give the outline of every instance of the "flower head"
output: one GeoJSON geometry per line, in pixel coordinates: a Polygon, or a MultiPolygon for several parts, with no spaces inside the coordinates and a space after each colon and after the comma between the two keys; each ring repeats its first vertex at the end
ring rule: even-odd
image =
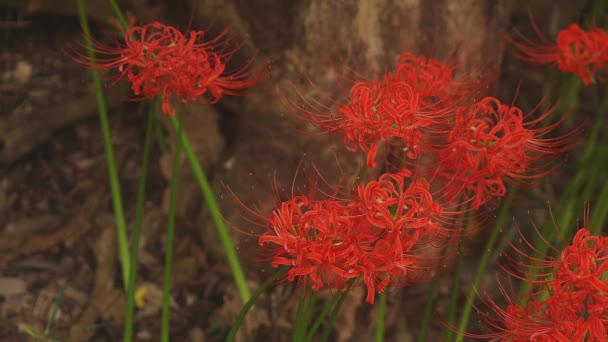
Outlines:
{"type": "Polygon", "coordinates": [[[521,305],[508,298],[509,305],[504,310],[491,299],[486,302],[495,313],[495,317],[486,317],[488,322],[498,331],[489,335],[476,337],[493,337],[497,340],[526,341],[606,341],[608,337],[608,287],[606,281],[608,274],[608,237],[594,236],[586,229],[581,229],[576,234],[572,243],[563,250],[560,257],[550,257],[542,262],[543,267],[550,269],[547,277],[531,279],[537,288],[527,299],[527,304],[521,305]]]}
{"type": "Polygon", "coordinates": [[[454,199],[464,191],[469,194],[465,197],[472,196],[472,208],[477,209],[493,197],[505,196],[507,182],[544,176],[552,169],[546,170],[547,161],[564,149],[566,137],[548,139],[542,137],[556,126],[552,125],[542,128],[533,128],[536,124],[549,115],[550,111],[531,121],[524,122],[525,116],[519,108],[503,104],[497,98],[487,97],[469,106],[461,107],[456,113],[456,122],[449,133],[445,147],[438,154],[439,165],[438,177],[445,180],[447,197],[454,199]]]}
{"type": "Polygon", "coordinates": [[[439,129],[443,133],[446,120],[456,107],[466,101],[467,96],[474,91],[476,82],[467,82],[455,80],[453,76],[453,68],[433,59],[404,52],[400,57],[396,69],[385,74],[381,80],[365,80],[355,83],[345,95],[346,101],[331,100],[337,108],[324,107],[318,100],[305,102],[307,106],[298,105],[299,115],[326,131],[335,131],[343,134],[345,146],[352,151],[363,150],[367,155],[367,166],[375,167],[378,150],[382,144],[399,147],[407,159],[416,159],[420,152],[432,148],[432,143],[427,144],[427,138],[439,129]]]}
{"type": "Polygon", "coordinates": [[[385,291],[390,286],[404,286],[422,277],[430,277],[426,271],[436,270],[438,258],[424,253],[432,244],[446,237],[439,221],[443,208],[434,201],[429,191],[429,184],[422,179],[411,182],[409,173],[405,171],[398,174],[385,174],[377,181],[357,186],[355,198],[345,199],[331,198],[315,200],[314,196],[294,196],[290,199],[277,204],[270,215],[257,217],[265,222],[266,229],[259,237],[259,242],[274,267],[291,266],[284,279],[288,281],[297,281],[309,284],[316,290],[326,288],[345,291],[351,281],[362,283],[367,289],[367,302],[373,303],[376,293],[385,291]]]}
{"type": "Polygon", "coordinates": [[[250,63],[235,71],[227,72],[226,65],[237,50],[232,37],[227,37],[228,29],[214,39],[206,40],[205,31],[192,31],[185,35],[173,27],[156,22],[142,26],[134,26],[125,32],[124,45],[111,47],[97,44],[95,51],[106,56],[102,59],[96,60],[81,58],[80,62],[98,69],[117,69],[120,78],[126,76],[131,83],[131,88],[138,99],[151,99],[164,95],[163,110],[166,115],[173,115],[176,111],[169,105],[172,97],[185,102],[194,100],[206,93],[209,103],[215,103],[224,95],[240,95],[244,90],[261,80],[265,75],[264,70],[250,70],[250,63]]]}
{"type": "Polygon", "coordinates": [[[562,72],[575,73],[580,77],[585,85],[589,85],[596,78],[596,74],[600,73],[599,80],[605,80],[606,76],[601,74],[608,72],[608,32],[600,28],[593,28],[589,31],[585,31],[577,24],[571,24],[570,26],[560,31],[557,37],[556,43],[551,43],[540,34],[539,30],[535,25],[535,30],[543,42],[538,44],[520,34],[519,39],[509,38],[511,42],[518,51],[517,56],[527,62],[537,64],[556,64],[562,72]]]}

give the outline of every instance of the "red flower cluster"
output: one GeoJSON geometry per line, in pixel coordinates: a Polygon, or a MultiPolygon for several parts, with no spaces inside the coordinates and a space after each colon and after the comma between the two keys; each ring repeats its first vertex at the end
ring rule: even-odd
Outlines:
{"type": "Polygon", "coordinates": [[[286,280],[309,282],[316,290],[325,287],[344,291],[351,279],[363,282],[368,290],[367,302],[374,302],[375,292],[384,292],[388,286],[403,285],[430,275],[446,259],[437,255],[437,249],[456,250],[452,243],[473,228],[463,227],[457,216],[467,210],[480,208],[492,198],[505,195],[505,184],[548,174],[547,160],[564,149],[566,138],[544,138],[558,123],[536,128],[552,111],[539,115],[533,120],[528,120],[521,110],[489,96],[475,103],[471,95],[478,93],[477,81],[455,80],[453,76],[455,69],[430,58],[403,53],[394,71],[387,72],[381,80],[367,80],[354,83],[346,102],[334,102],[336,109],[325,107],[318,100],[306,101],[308,109],[298,104],[299,115],[324,130],[342,133],[344,142],[350,151],[362,150],[367,153],[367,165],[373,167],[380,155],[379,148],[383,143],[394,147],[399,151],[398,161],[392,170],[365,184],[358,184],[352,193],[339,200],[335,196],[321,200],[299,195],[276,206],[271,215],[258,215],[267,229],[259,238],[260,245],[266,249],[274,266],[290,265],[286,280]]]}
{"type": "Polygon", "coordinates": [[[506,105],[492,97],[487,97],[478,102],[458,108],[455,115],[455,124],[450,130],[445,147],[438,152],[439,165],[437,176],[445,180],[447,197],[454,199],[464,191],[472,196],[472,208],[477,209],[494,197],[503,197],[506,193],[506,182],[525,177],[540,177],[548,173],[546,169],[527,176],[526,173],[539,167],[532,165],[534,161],[545,159],[562,151],[563,138],[553,141],[541,138],[550,128],[536,129],[532,126],[543,120],[550,112],[540,115],[539,119],[529,122],[524,122],[524,114],[519,108],[506,105]]]}
{"type": "Polygon", "coordinates": [[[600,28],[594,28],[587,32],[582,29],[578,24],[571,24],[569,27],[560,31],[557,37],[557,43],[553,44],[547,41],[539,32],[538,28],[535,27],[538,35],[543,39],[543,43],[538,43],[534,42],[520,34],[518,39],[509,39],[518,51],[518,57],[527,62],[538,64],[557,64],[561,72],[575,73],[580,77],[586,86],[593,82],[597,73],[601,73],[598,78],[602,81],[607,80],[608,64],[608,32],[600,28]]]}
{"type": "Polygon", "coordinates": [[[538,291],[529,298],[525,306],[520,306],[512,300],[505,311],[492,301],[489,302],[491,308],[498,316],[488,322],[500,331],[488,336],[477,337],[494,337],[494,340],[522,341],[608,341],[608,237],[593,236],[586,228],[577,232],[571,245],[562,250],[561,257],[545,260],[544,265],[552,271],[542,278],[534,280],[538,291]]]}
{"type": "Polygon", "coordinates": [[[262,70],[250,70],[250,63],[233,72],[226,72],[226,65],[237,50],[232,38],[227,37],[229,28],[213,39],[205,41],[205,31],[191,31],[187,36],[170,26],[156,22],[142,26],[135,26],[126,31],[124,38],[126,45],[109,47],[98,43],[94,51],[109,57],[97,60],[91,60],[85,57],[79,58],[80,62],[97,69],[117,69],[120,73],[118,80],[127,75],[134,93],[140,99],[151,99],[163,96],[163,112],[168,115],[175,115],[175,109],[171,107],[170,100],[174,97],[186,102],[194,100],[207,92],[209,103],[215,103],[224,95],[240,95],[244,90],[261,80],[267,74],[262,70]]]}
{"type": "Polygon", "coordinates": [[[319,101],[307,101],[314,109],[298,108],[302,117],[323,129],[342,133],[347,148],[352,151],[360,149],[367,153],[367,166],[374,167],[379,154],[378,148],[383,143],[389,144],[399,151],[399,168],[413,166],[419,170],[426,170],[426,175],[416,175],[443,181],[444,191],[443,196],[449,202],[472,201],[472,209],[478,209],[494,197],[505,196],[506,184],[541,177],[549,173],[552,169],[547,167],[553,158],[566,149],[568,136],[557,138],[545,138],[560,122],[540,128],[535,127],[553,111],[540,114],[533,120],[524,120],[528,117],[517,107],[505,105],[495,98],[487,97],[475,102],[468,96],[480,92],[475,82],[468,80],[455,80],[453,76],[455,69],[433,59],[405,53],[400,56],[396,69],[385,74],[382,81],[372,80],[357,82],[350,91],[346,103],[339,103],[333,112],[324,107],[314,108],[319,101]],[[423,163],[427,163],[426,167],[418,167],[423,163]]]}
{"type": "Polygon", "coordinates": [[[387,286],[405,283],[420,275],[421,270],[433,266],[430,255],[426,256],[421,251],[429,242],[431,236],[435,242],[447,233],[438,221],[444,209],[434,201],[429,191],[429,184],[422,179],[409,183],[410,172],[404,171],[397,174],[385,174],[378,180],[356,187],[356,196],[352,199],[339,200],[335,199],[318,200],[303,196],[297,196],[280,204],[266,220],[269,230],[260,236],[259,243],[270,253],[273,266],[286,265],[292,266],[285,277],[292,282],[299,276],[310,281],[314,289],[327,288],[346,290],[349,279],[361,279],[368,289],[367,302],[373,303],[376,292],[384,292],[387,286]]]}
{"type": "Polygon", "coordinates": [[[403,150],[406,157],[412,159],[417,157],[427,136],[436,131],[436,126],[444,123],[456,105],[477,89],[472,86],[475,82],[457,81],[453,79],[453,69],[438,61],[422,56],[416,56],[410,53],[405,53],[400,56],[396,71],[387,73],[381,81],[373,80],[358,82],[351,88],[347,103],[341,103],[335,111],[326,112],[326,108],[316,108],[317,101],[308,104],[313,106],[312,110],[301,109],[301,115],[321,129],[329,131],[337,131],[343,134],[346,147],[352,151],[362,150],[367,153],[367,164],[375,168],[378,149],[382,142],[398,146],[403,150]]]}

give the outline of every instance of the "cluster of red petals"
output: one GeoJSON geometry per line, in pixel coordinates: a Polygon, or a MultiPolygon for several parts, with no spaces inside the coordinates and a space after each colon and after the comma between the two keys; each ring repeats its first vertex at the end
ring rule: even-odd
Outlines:
{"type": "Polygon", "coordinates": [[[399,139],[408,150],[408,157],[415,158],[418,152],[418,147],[422,138],[420,128],[430,125],[430,120],[415,117],[419,104],[417,95],[409,84],[388,79],[381,81],[360,82],[354,85],[350,92],[350,102],[341,106],[337,109],[339,123],[336,128],[344,134],[344,143],[349,150],[355,151],[359,148],[367,154],[367,165],[375,167],[376,154],[381,142],[388,142],[399,139]]]}
{"type": "Polygon", "coordinates": [[[164,95],[163,110],[166,115],[175,115],[175,110],[170,105],[170,99],[177,98],[184,102],[196,100],[200,96],[206,93],[209,103],[215,103],[224,95],[240,95],[244,90],[261,80],[266,75],[263,70],[252,71],[249,64],[233,72],[226,72],[226,64],[237,50],[231,38],[227,36],[228,29],[214,39],[205,41],[205,31],[192,31],[185,35],[173,27],[156,22],[142,26],[134,26],[125,32],[123,46],[106,46],[99,44],[95,47],[95,51],[105,56],[103,59],[93,60],[82,58],[81,62],[97,69],[117,69],[120,74],[119,78],[126,76],[131,83],[131,88],[138,99],[152,99],[164,95]]]}
{"type": "Polygon", "coordinates": [[[408,279],[419,276],[420,270],[434,266],[420,251],[444,234],[442,227],[437,221],[444,209],[434,201],[429,191],[429,184],[421,179],[411,183],[407,170],[396,174],[385,174],[378,180],[357,187],[355,198],[347,200],[316,200],[303,196],[297,196],[280,204],[267,219],[268,230],[259,237],[259,244],[270,253],[273,266],[286,265],[292,266],[285,277],[289,281],[300,280],[305,282],[309,281],[314,289],[329,288],[343,291],[347,289],[349,280],[363,281],[368,291],[367,302],[374,303],[375,292],[384,292],[387,286],[406,283],[408,279]]]}
{"type": "Polygon", "coordinates": [[[531,63],[540,64],[556,64],[562,72],[575,73],[580,77],[585,85],[591,84],[599,73],[598,78],[603,81],[607,79],[605,73],[608,72],[608,32],[600,28],[594,28],[589,31],[585,31],[577,24],[571,24],[568,28],[561,30],[558,35],[556,44],[545,43],[548,45],[534,42],[522,36],[521,41],[511,40],[519,52],[518,54],[521,59],[531,63]]]}
{"type": "MultiPolygon", "coordinates": [[[[532,128],[535,122],[528,123],[524,122],[525,116],[519,108],[503,104],[497,98],[487,97],[469,106],[460,107],[455,114],[455,123],[448,135],[446,146],[438,154],[439,166],[438,177],[445,180],[446,197],[454,199],[463,192],[472,198],[472,208],[477,209],[492,198],[504,196],[506,192],[505,182],[519,178],[532,169],[532,162],[536,161],[535,153],[541,151],[543,159],[552,153],[549,143],[539,138],[547,131],[532,128]]],[[[539,177],[547,173],[539,172],[527,177],[539,177]]]]}
{"type": "Polygon", "coordinates": [[[548,277],[536,284],[539,290],[548,290],[546,297],[540,291],[528,298],[527,305],[521,306],[512,302],[505,311],[492,301],[491,308],[498,316],[489,323],[500,331],[492,335],[496,340],[517,341],[608,341],[608,237],[594,236],[585,228],[577,232],[572,243],[563,250],[560,258],[546,261],[546,265],[552,266],[552,276],[548,277]]]}
{"type": "Polygon", "coordinates": [[[367,80],[356,83],[347,95],[348,99],[329,114],[321,110],[309,110],[302,108],[305,118],[317,126],[330,131],[337,131],[343,134],[345,146],[352,151],[360,149],[367,153],[367,165],[375,168],[378,149],[382,143],[396,145],[403,149],[407,158],[413,159],[417,157],[425,137],[437,125],[444,123],[451,110],[465,98],[465,92],[472,93],[472,87],[463,82],[455,80],[453,76],[454,69],[436,60],[422,56],[417,56],[410,53],[405,53],[400,56],[398,64],[394,71],[386,73],[382,80],[367,80]]]}
{"type": "Polygon", "coordinates": [[[348,101],[340,102],[330,98],[336,109],[330,109],[317,101],[305,101],[305,105],[297,105],[298,114],[325,131],[341,133],[348,150],[367,152],[366,165],[375,168],[379,147],[389,145],[399,152],[398,163],[388,165],[391,171],[370,182],[356,186],[350,198],[317,200],[303,195],[281,203],[263,220],[267,230],[259,238],[260,245],[267,251],[274,266],[290,266],[285,280],[310,283],[314,289],[328,288],[343,291],[354,281],[362,282],[367,288],[367,302],[373,303],[375,294],[384,292],[388,286],[405,285],[429,276],[445,258],[437,254],[438,249],[445,248],[451,252],[456,232],[463,235],[467,229],[445,229],[456,222],[452,216],[470,209],[449,210],[466,203],[476,210],[494,197],[506,195],[506,183],[547,175],[547,157],[557,155],[565,145],[565,138],[545,138],[560,122],[540,128],[535,127],[552,112],[538,115],[530,122],[519,108],[507,105],[490,96],[474,102],[480,85],[475,81],[454,79],[454,68],[427,57],[405,53],[400,56],[397,67],[384,75],[382,79],[356,82],[346,95],[348,101]],[[440,190],[432,193],[431,188],[440,190]]]}

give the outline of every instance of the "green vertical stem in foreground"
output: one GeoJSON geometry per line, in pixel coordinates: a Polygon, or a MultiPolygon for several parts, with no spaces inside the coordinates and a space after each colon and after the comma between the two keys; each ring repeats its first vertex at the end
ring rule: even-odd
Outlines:
{"type": "Polygon", "coordinates": [[[165,342],[169,342],[170,318],[170,306],[173,254],[175,226],[176,204],[179,179],[179,172],[182,135],[184,110],[182,109],[178,112],[179,119],[172,118],[172,122],[177,121],[176,133],[177,137],[176,146],[174,152],[174,159],[171,178],[168,223],[165,256],[165,261],[163,283],[161,322],[161,341],[165,342]]]}
{"type": "MultiPolygon", "coordinates": [[[[439,284],[440,280],[439,275],[443,268],[442,266],[438,266],[435,272],[435,276],[431,284],[431,288],[429,289],[427,299],[425,305],[417,339],[418,342],[426,342],[426,336],[430,322],[432,311],[433,313],[433,304],[439,288],[439,284]]],[[[448,251],[448,247],[441,249],[441,258],[445,257],[448,251]]]]}
{"type": "Polygon", "coordinates": [[[433,309],[433,305],[435,297],[436,297],[439,286],[439,280],[438,278],[431,281],[431,287],[429,290],[427,299],[423,313],[420,327],[417,339],[418,342],[426,342],[426,335],[429,327],[430,319],[433,309]]]}
{"type": "MultiPolygon", "coordinates": [[[[123,282],[125,288],[128,288],[128,279],[130,262],[125,220],[118,176],[113,149],[107,112],[99,71],[92,67],[91,74],[94,86],[103,138],[106,159],[108,166],[109,178],[112,196],[114,213],[115,217],[119,251],[123,282]]],[[[91,40],[90,30],[85,8],[82,0],[77,1],[80,19],[84,33],[84,37],[88,56],[93,63],[96,59],[96,57],[91,40]]]]}
{"type": "Polygon", "coordinates": [[[307,334],[305,342],[311,342],[316,332],[325,318],[330,312],[330,310],[334,307],[340,296],[345,293],[341,292],[337,294],[334,294],[331,298],[325,305],[322,311],[317,317],[307,334]]]}
{"type": "Polygon", "coordinates": [[[477,290],[486,270],[488,262],[491,256],[498,237],[501,231],[512,204],[515,191],[512,189],[509,193],[506,201],[502,206],[491,235],[488,240],[475,275],[473,282],[471,285],[464,307],[461,312],[461,317],[457,331],[458,335],[456,341],[461,342],[463,341],[463,337],[462,333],[466,332],[474,302],[477,296],[477,290]]]}
{"type": "Polygon", "coordinates": [[[129,29],[129,25],[119,6],[115,0],[109,0],[111,6],[120,23],[122,27],[125,31],[129,29]]]}
{"type": "Polygon", "coordinates": [[[353,283],[351,280],[348,288],[346,292],[340,292],[338,295],[339,298],[334,306],[332,311],[330,315],[326,326],[319,340],[323,342],[327,341],[332,330],[332,327],[334,327],[334,323],[341,308],[353,283]]]}
{"type": "Polygon", "coordinates": [[[378,310],[377,316],[376,337],[376,342],[380,342],[384,341],[385,318],[386,314],[386,309],[387,297],[386,293],[379,293],[378,310]]]}
{"type": "Polygon", "coordinates": [[[127,301],[123,339],[126,342],[133,341],[133,333],[135,306],[136,279],[137,271],[139,244],[143,212],[147,176],[150,157],[151,143],[154,131],[154,127],[158,126],[155,114],[154,105],[151,105],[148,116],[144,141],[143,154],[136,203],[136,210],[131,241],[130,265],[129,270],[127,294],[127,301]]]}
{"type": "MultiPolygon", "coordinates": [[[[228,261],[237,289],[243,302],[248,302],[251,296],[247,283],[234,246],[231,239],[217,203],[208,181],[184,131],[181,135],[181,143],[201,190],[206,204],[208,208],[217,231],[228,261]]],[[[179,127],[176,117],[171,117],[170,121],[175,130],[179,127]]]]}
{"type": "MultiPolygon", "coordinates": [[[[450,301],[448,309],[448,325],[453,326],[456,320],[456,314],[458,303],[462,266],[464,255],[457,260],[452,278],[452,281],[450,295],[450,301]]],[[[475,212],[472,207],[467,209],[465,215],[465,223],[463,231],[473,223],[475,212]]],[[[454,335],[454,331],[451,329],[446,329],[445,336],[445,341],[451,341],[454,335]]],[[[461,253],[464,249],[464,237],[461,237],[458,243],[458,253],[461,253]]],[[[470,198],[470,193],[465,197],[470,198]]]]}
{"type": "MultiPolygon", "coordinates": [[[[453,326],[455,322],[456,318],[456,313],[458,301],[460,285],[460,281],[462,268],[462,261],[465,256],[461,256],[457,262],[455,266],[452,278],[452,282],[450,290],[450,300],[448,310],[447,321],[449,326],[453,326]]],[[[445,341],[451,341],[455,332],[451,329],[446,329],[445,334],[445,341]]],[[[458,250],[460,254],[464,249],[464,238],[460,238],[462,239],[458,242],[458,250]]],[[[467,218],[466,223],[470,222],[467,218]]]]}
{"type": "Polygon", "coordinates": [[[247,314],[251,309],[256,301],[260,296],[261,294],[265,292],[267,288],[289,271],[290,267],[285,266],[281,268],[264,282],[254,293],[248,301],[244,305],[232,326],[232,327],[225,341],[230,342],[235,341],[236,335],[242,324],[247,314]]]}
{"type": "MultiPolygon", "coordinates": [[[[595,235],[601,235],[608,213],[608,187],[604,185],[594,206],[593,204],[593,211],[587,228],[595,235]]],[[[608,163],[608,152],[605,147],[608,146],[608,136],[605,136],[597,146],[604,146],[604,149],[600,149],[599,153],[595,154],[596,158],[594,162],[596,174],[600,174],[605,172],[605,168],[608,163]]],[[[593,85],[591,88],[592,100],[595,110],[599,117],[601,118],[604,113],[608,112],[608,91],[604,93],[602,104],[599,100],[598,89],[598,85],[593,85]]],[[[603,125],[597,123],[596,127],[602,127],[603,125]]],[[[594,184],[588,184],[591,189],[594,184]]],[[[604,122],[600,118],[600,122],[604,122]]]]}
{"type": "Polygon", "coordinates": [[[304,285],[301,289],[301,294],[298,299],[298,304],[296,314],[296,319],[294,323],[293,336],[292,341],[299,342],[303,341],[302,337],[306,331],[306,327],[304,324],[304,320],[302,319],[304,310],[305,302],[306,297],[307,299],[307,294],[308,286],[304,285]]]}

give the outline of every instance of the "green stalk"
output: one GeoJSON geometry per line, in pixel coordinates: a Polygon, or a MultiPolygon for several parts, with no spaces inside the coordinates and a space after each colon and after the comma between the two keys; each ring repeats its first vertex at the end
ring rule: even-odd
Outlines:
{"type": "Polygon", "coordinates": [[[166,154],[169,150],[168,144],[167,144],[162,127],[163,126],[157,124],[155,130],[156,138],[161,155],[166,154]]]}
{"type": "MultiPolygon", "coordinates": [[[[460,285],[460,281],[462,266],[463,255],[457,262],[454,270],[450,292],[450,300],[448,310],[448,314],[447,321],[449,326],[453,326],[456,318],[456,312],[460,285]]],[[[451,341],[455,332],[451,329],[445,329],[445,341],[451,341]]],[[[461,239],[458,245],[458,249],[459,253],[463,251],[464,247],[464,239],[461,239]]]]}
{"type": "Polygon", "coordinates": [[[136,209],[133,229],[132,233],[130,266],[129,270],[127,294],[127,301],[123,341],[128,342],[133,341],[133,331],[135,307],[136,275],[137,275],[138,257],[139,245],[144,204],[147,176],[150,158],[151,143],[155,126],[157,125],[155,106],[150,106],[150,110],[147,121],[144,142],[141,171],[136,201],[136,209]]]}
{"type": "MultiPolygon", "coordinates": [[[[447,320],[449,326],[454,326],[456,318],[456,312],[458,304],[458,297],[459,292],[462,267],[464,256],[461,256],[457,261],[452,279],[450,294],[450,300],[448,310],[448,315],[447,320]]],[[[473,222],[474,218],[474,212],[470,207],[465,214],[465,229],[473,222]]],[[[451,329],[446,329],[445,334],[445,341],[451,341],[454,335],[454,331],[451,329]]],[[[462,253],[464,249],[464,238],[461,238],[458,244],[458,254],[462,253]]]]}
{"type": "Polygon", "coordinates": [[[335,304],[342,292],[340,292],[340,294],[336,295],[333,296],[327,303],[324,307],[324,308],[315,321],[312,326],[308,333],[305,341],[307,342],[311,342],[315,334],[322,322],[329,313],[332,308],[335,304]]]}
{"type": "MultiPolygon", "coordinates": [[[[224,250],[237,288],[243,302],[247,302],[251,297],[250,291],[247,286],[246,280],[235,249],[215,198],[208,181],[184,131],[181,136],[181,143],[201,190],[222,244],[224,250]]],[[[178,126],[177,120],[171,116],[170,122],[176,130],[178,126]]]]}
{"type": "MultiPolygon", "coordinates": [[[[438,266],[436,270],[435,278],[431,283],[431,288],[429,289],[428,296],[426,301],[422,319],[417,340],[418,342],[422,342],[426,341],[425,337],[429,327],[431,315],[433,310],[433,305],[439,286],[440,278],[439,280],[439,275],[442,271],[442,267],[438,266]]],[[[443,248],[441,252],[441,257],[445,257],[447,252],[448,252],[448,248],[443,248]]]]}
{"type": "Polygon", "coordinates": [[[387,296],[384,292],[379,294],[378,309],[377,319],[376,334],[376,342],[383,342],[384,340],[385,319],[386,311],[387,296]]]}
{"type": "Polygon", "coordinates": [[[242,324],[246,316],[262,293],[279,278],[289,271],[289,267],[285,266],[280,269],[265,281],[253,294],[243,307],[240,312],[232,326],[232,327],[225,341],[228,342],[232,342],[236,340],[236,335],[242,324]]]}
{"type": "Polygon", "coordinates": [[[329,318],[326,326],[320,339],[320,341],[327,341],[331,332],[332,328],[343,303],[347,296],[348,292],[348,289],[346,292],[342,292],[338,295],[339,297],[336,304],[333,309],[329,318]]]}
{"type": "Polygon", "coordinates": [[[491,256],[498,237],[501,231],[512,204],[515,192],[513,189],[509,194],[507,199],[503,205],[497,218],[490,237],[487,242],[473,281],[470,288],[464,307],[462,310],[461,317],[458,328],[458,335],[456,339],[457,342],[462,342],[464,338],[461,333],[466,331],[473,306],[473,303],[477,296],[477,290],[486,270],[487,264],[491,256]]]}
{"type": "Polygon", "coordinates": [[[316,292],[311,290],[307,307],[306,308],[304,313],[303,326],[304,326],[303,333],[301,337],[300,341],[305,341],[306,331],[306,330],[310,324],[312,317],[312,316],[316,302],[317,299],[316,292]]]}
{"type": "MultiPolygon", "coordinates": [[[[586,227],[595,235],[600,235],[608,214],[608,187],[604,186],[598,198],[589,222],[588,221],[589,227],[586,227]]],[[[608,92],[604,94],[603,100],[601,104],[599,102],[599,98],[596,84],[591,87],[592,97],[592,101],[596,112],[600,115],[608,111],[608,92]]],[[[600,174],[605,171],[608,158],[607,152],[605,146],[608,146],[608,136],[605,136],[599,146],[604,146],[603,153],[600,154],[599,159],[602,161],[595,164],[595,168],[596,174],[600,174]]],[[[597,127],[602,127],[598,123],[597,127]]]]}
{"type": "Polygon", "coordinates": [[[298,299],[298,304],[296,314],[296,320],[294,326],[293,336],[292,340],[295,342],[301,342],[303,338],[306,328],[303,317],[304,312],[305,300],[307,296],[307,285],[301,287],[301,292],[302,292],[298,299]]]}
{"type": "Polygon", "coordinates": [[[427,333],[430,322],[431,315],[433,310],[433,305],[439,286],[439,279],[437,278],[431,282],[431,287],[429,291],[424,310],[417,340],[419,342],[425,342],[426,333],[427,333]]]}
{"type": "Polygon", "coordinates": [[[314,305],[317,299],[316,294],[308,285],[304,285],[302,289],[302,295],[299,299],[298,305],[298,309],[294,329],[293,342],[302,342],[306,341],[306,332],[311,320],[314,309],[314,305]],[[306,304],[304,307],[304,302],[306,304]]]}
{"type": "MultiPolygon", "coordinates": [[[[120,259],[122,270],[123,286],[128,289],[128,279],[130,262],[129,257],[128,242],[119,181],[112,144],[109,124],[101,80],[98,70],[91,68],[91,74],[94,85],[101,127],[108,170],[113,203],[113,207],[116,221],[116,225],[120,259]]],[[[96,57],[91,40],[90,30],[85,8],[82,0],[77,1],[80,19],[84,33],[85,43],[87,47],[87,55],[93,63],[96,57]]]]}
{"type": "Polygon", "coordinates": [[[119,6],[118,5],[115,0],[109,0],[110,4],[122,27],[125,31],[129,29],[129,25],[119,6]]]}
{"type": "Polygon", "coordinates": [[[179,179],[179,172],[183,122],[184,111],[183,109],[178,112],[179,119],[171,118],[177,121],[176,126],[177,137],[176,146],[174,152],[174,160],[172,172],[171,183],[169,206],[169,212],[167,236],[165,255],[165,261],[162,300],[161,325],[161,341],[165,342],[169,342],[169,334],[170,326],[169,322],[170,314],[170,304],[171,282],[173,255],[175,224],[175,217],[177,194],[179,179]]]}

